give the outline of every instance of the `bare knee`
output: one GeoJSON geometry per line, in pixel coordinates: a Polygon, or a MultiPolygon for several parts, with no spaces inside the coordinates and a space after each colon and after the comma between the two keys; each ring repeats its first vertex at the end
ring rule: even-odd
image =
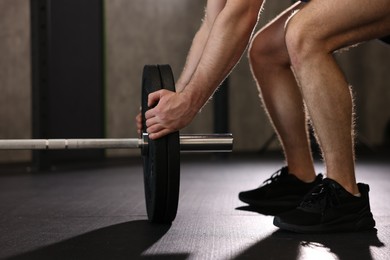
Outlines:
{"type": "Polygon", "coordinates": [[[260,65],[266,59],[268,55],[268,51],[270,47],[267,43],[263,38],[261,31],[260,33],[256,34],[251,43],[248,51],[249,59],[250,62],[252,66],[260,65]]]}
{"type": "Polygon", "coordinates": [[[295,70],[299,70],[302,65],[307,62],[311,59],[316,57],[316,55],[322,53],[327,52],[326,48],[326,44],[317,33],[315,29],[313,28],[302,19],[300,19],[298,14],[291,18],[286,26],[285,33],[285,40],[288,52],[290,59],[291,65],[295,70]]]}
{"type": "Polygon", "coordinates": [[[288,63],[288,57],[286,49],[283,42],[279,43],[266,30],[258,33],[253,39],[250,45],[248,53],[251,66],[257,68],[255,69],[260,69],[275,65],[275,64],[288,63]]]}

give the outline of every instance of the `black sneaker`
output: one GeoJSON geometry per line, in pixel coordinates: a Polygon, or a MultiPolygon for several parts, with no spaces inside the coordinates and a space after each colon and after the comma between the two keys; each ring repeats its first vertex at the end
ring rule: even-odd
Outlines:
{"type": "Polygon", "coordinates": [[[374,228],[375,224],[370,208],[368,192],[370,187],[366,184],[358,183],[358,186],[361,197],[357,197],[349,193],[339,184],[335,181],[327,178],[310,192],[304,198],[299,207],[289,212],[284,213],[274,218],[274,225],[282,229],[300,233],[318,233],[337,232],[356,231],[369,230],[374,228]]]}
{"type": "Polygon", "coordinates": [[[307,193],[322,181],[322,174],[317,175],[316,179],[310,183],[306,183],[300,180],[292,174],[288,173],[288,167],[284,167],[273,174],[270,178],[264,181],[263,185],[256,189],[242,192],[239,193],[239,199],[248,204],[258,212],[264,214],[274,215],[291,210],[297,207],[307,193]]]}

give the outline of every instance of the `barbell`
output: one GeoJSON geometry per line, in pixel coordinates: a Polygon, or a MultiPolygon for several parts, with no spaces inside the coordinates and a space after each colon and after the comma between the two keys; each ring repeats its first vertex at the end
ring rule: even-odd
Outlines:
{"type": "Polygon", "coordinates": [[[142,112],[142,134],[140,138],[73,139],[16,139],[0,140],[0,150],[52,150],[75,149],[131,149],[140,148],[143,159],[144,185],[147,214],[150,222],[168,224],[175,219],[178,207],[180,183],[180,151],[195,152],[231,152],[233,145],[233,138],[231,134],[213,134],[179,135],[179,132],[175,132],[155,140],[149,139],[146,132],[145,113],[148,109],[148,95],[151,93],[161,89],[166,89],[171,91],[175,91],[174,77],[170,65],[145,65],[144,68],[142,78],[141,108],[142,112]]]}
{"type": "MultiPolygon", "coordinates": [[[[131,149],[140,148],[143,154],[147,153],[148,149],[149,139],[147,133],[143,133],[141,138],[115,138],[93,139],[14,139],[0,140],[0,150],[63,150],[86,149],[131,149]]],[[[188,135],[179,135],[180,151],[184,152],[231,152],[232,146],[232,134],[190,134],[188,135]]]]}

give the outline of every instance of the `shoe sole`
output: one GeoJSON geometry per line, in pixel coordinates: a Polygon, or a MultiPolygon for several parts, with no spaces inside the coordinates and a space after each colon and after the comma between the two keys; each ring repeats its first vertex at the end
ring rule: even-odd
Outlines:
{"type": "Polygon", "coordinates": [[[252,211],[254,211],[260,214],[266,215],[270,215],[275,216],[285,212],[287,212],[296,208],[299,203],[300,202],[273,201],[263,201],[259,202],[259,201],[244,200],[240,200],[248,204],[248,206],[252,208],[252,211]]]}
{"type": "Polygon", "coordinates": [[[293,208],[297,207],[300,203],[303,197],[304,196],[289,196],[281,198],[277,200],[265,200],[263,201],[246,199],[239,196],[239,199],[243,202],[249,204],[250,206],[261,207],[268,207],[281,208],[279,207],[288,208],[293,208]]]}

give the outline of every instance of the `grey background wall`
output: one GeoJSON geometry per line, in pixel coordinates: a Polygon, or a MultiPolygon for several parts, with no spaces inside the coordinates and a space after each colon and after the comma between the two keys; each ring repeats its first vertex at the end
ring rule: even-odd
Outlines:
{"type": "MultiPolygon", "coordinates": [[[[190,46],[192,38],[199,26],[203,15],[205,1],[179,0],[106,0],[106,103],[107,137],[132,137],[137,135],[134,122],[140,103],[140,86],[143,64],[170,63],[177,78],[185,61],[185,56],[190,46]]],[[[31,138],[30,63],[29,0],[0,0],[0,138],[31,138]]],[[[360,139],[373,146],[382,145],[384,138],[384,129],[390,120],[390,47],[374,40],[342,54],[336,54],[355,92],[357,119],[357,127],[360,139]]],[[[244,57],[231,75],[230,102],[231,131],[235,134],[235,151],[257,151],[271,135],[273,131],[259,102],[256,87],[250,73],[246,57],[244,57]]],[[[192,124],[182,131],[189,133],[212,131],[212,106],[208,104],[192,124]]],[[[263,25],[287,6],[289,1],[267,1],[259,26],[263,25]]],[[[0,162],[25,161],[31,158],[30,152],[0,152],[0,162]]],[[[108,151],[109,156],[137,155],[139,151],[108,151]]],[[[277,141],[271,147],[277,149],[277,141]]]]}
{"type": "MultiPolygon", "coordinates": [[[[31,103],[30,99],[31,93],[30,51],[29,34],[29,8],[28,1],[24,0],[0,0],[0,138],[31,138],[31,124],[30,111],[31,103]]],[[[0,161],[11,161],[28,160],[30,157],[30,153],[25,151],[17,152],[12,152],[4,151],[0,153],[0,161]]]]}

